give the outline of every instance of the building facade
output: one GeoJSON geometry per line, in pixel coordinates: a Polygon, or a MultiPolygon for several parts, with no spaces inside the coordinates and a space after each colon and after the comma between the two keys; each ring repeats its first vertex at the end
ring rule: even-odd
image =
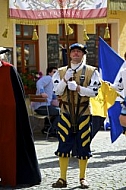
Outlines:
{"type": "MultiPolygon", "coordinates": [[[[12,50],[10,62],[12,62],[19,72],[28,72],[32,70],[42,71],[45,74],[47,66],[53,65],[58,67],[64,64],[61,50],[66,47],[66,41],[64,25],[51,24],[47,25],[35,25],[14,23],[11,19],[8,18],[8,0],[0,0],[0,12],[1,10],[0,21],[1,25],[0,30],[0,47],[6,47],[12,50]],[[34,29],[35,29],[39,38],[37,40],[33,40],[33,33],[34,29]]],[[[125,9],[123,10],[118,10],[118,5],[112,9],[112,3],[109,11],[108,9],[108,17],[107,22],[99,23],[95,22],[90,24],[86,24],[86,29],[88,36],[95,37],[96,45],[96,54],[95,61],[93,62],[89,60],[89,64],[97,66],[97,59],[98,37],[100,36],[104,39],[105,29],[108,23],[110,34],[110,38],[104,40],[119,54],[122,58],[126,50],[126,23],[125,19],[126,17],[126,13],[125,9]]],[[[69,37],[69,43],[76,43],[74,42],[87,43],[84,41],[83,34],[84,26],[76,24],[77,25],[73,24],[69,26],[71,26],[75,32],[69,37]]]]}

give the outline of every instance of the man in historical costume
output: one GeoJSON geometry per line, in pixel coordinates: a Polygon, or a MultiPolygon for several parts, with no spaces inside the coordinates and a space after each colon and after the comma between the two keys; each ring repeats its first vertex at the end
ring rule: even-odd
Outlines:
{"type": "Polygon", "coordinates": [[[76,143],[76,156],[79,161],[79,166],[80,172],[79,177],[80,185],[82,189],[90,187],[86,180],[86,171],[88,159],[91,157],[90,144],[91,140],[90,125],[90,115],[89,98],[94,97],[98,94],[98,90],[100,86],[100,79],[99,74],[96,68],[88,65],[86,65],[86,55],[87,51],[86,46],[78,43],[70,45],[70,52],[71,64],[69,69],[67,66],[58,69],[58,70],[53,76],[53,82],[58,81],[55,87],[55,93],[61,97],[62,101],[61,111],[61,115],[57,130],[59,143],[58,150],[54,153],[59,157],[60,173],[60,177],[57,182],[53,183],[52,187],[56,188],[60,188],[67,187],[67,170],[70,154],[70,153],[76,143]]]}
{"type": "MultiPolygon", "coordinates": [[[[114,88],[115,90],[119,92],[123,92],[123,95],[124,99],[121,103],[122,107],[121,112],[119,118],[121,126],[122,124],[123,130],[123,134],[126,135],[126,53],[125,51],[124,58],[125,60],[122,67],[117,75],[115,80],[113,84],[112,84],[109,82],[108,82],[110,86],[114,88]]],[[[126,158],[125,159],[126,161],[126,158]]]]}
{"type": "Polygon", "coordinates": [[[25,103],[25,99],[23,85],[19,75],[14,66],[4,61],[3,62],[5,54],[8,50],[4,48],[0,52],[0,110],[0,186],[10,186],[25,185],[30,186],[40,184],[41,180],[41,174],[39,168],[37,159],[34,145],[33,136],[30,125],[26,107],[25,103]]]}
{"type": "MultiPolygon", "coordinates": [[[[125,64],[124,67],[122,68],[117,76],[116,80],[115,80],[114,84],[108,83],[114,88],[116,88],[114,89],[120,92],[123,91],[124,101],[122,102],[122,106],[121,115],[123,115],[123,116],[125,115],[125,118],[124,116],[123,118],[123,119],[126,118],[126,69],[125,65],[126,66],[125,64]]],[[[123,132],[126,136],[126,131],[125,127],[126,127],[125,125],[122,125],[124,128],[123,132]]],[[[125,58],[126,54],[126,52],[124,55],[125,58]]],[[[126,61],[123,63],[126,64],[126,61]]],[[[125,122],[126,124],[126,121],[125,122]]]]}

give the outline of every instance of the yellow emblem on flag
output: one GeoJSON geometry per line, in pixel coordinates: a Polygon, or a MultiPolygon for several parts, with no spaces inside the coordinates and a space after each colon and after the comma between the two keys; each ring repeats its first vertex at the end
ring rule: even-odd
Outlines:
{"type": "Polygon", "coordinates": [[[92,97],[90,98],[91,112],[93,116],[98,116],[105,117],[107,116],[107,112],[109,108],[113,105],[114,105],[116,99],[119,95],[116,91],[116,90],[111,87],[107,82],[103,81],[102,80],[102,84],[100,88],[99,87],[98,95],[96,97],[92,97]]]}

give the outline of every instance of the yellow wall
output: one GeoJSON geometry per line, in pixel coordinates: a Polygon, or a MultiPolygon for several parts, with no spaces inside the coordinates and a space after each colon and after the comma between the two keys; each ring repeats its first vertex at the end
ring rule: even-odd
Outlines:
{"type": "MultiPolygon", "coordinates": [[[[14,43],[13,23],[7,19],[8,15],[9,8],[8,3],[9,0],[0,0],[0,46],[7,47],[13,47],[14,43]],[[6,28],[8,28],[8,36],[7,38],[3,38],[2,35],[6,28]]],[[[125,51],[126,53],[126,20],[125,22],[126,15],[126,11],[109,11],[108,20],[111,19],[118,19],[119,21],[119,29],[118,27],[119,32],[119,36],[118,40],[116,39],[118,47],[118,53],[123,57],[125,51]]],[[[57,25],[48,25],[47,33],[57,33],[57,25]]],[[[94,33],[94,25],[92,24],[88,25],[86,25],[87,34],[88,33],[94,33]]],[[[78,37],[78,40],[81,40],[80,37],[78,37]]],[[[115,33],[117,32],[116,30],[115,33]]]]}
{"type": "MultiPolygon", "coordinates": [[[[126,18],[125,20],[126,16],[126,11],[118,11],[114,12],[116,11],[111,12],[110,10],[109,14],[109,18],[114,19],[119,19],[119,36],[118,40],[119,50],[118,54],[119,53],[121,57],[124,57],[124,52],[126,52],[126,18]]],[[[115,32],[117,32],[116,30],[115,32]]]]}
{"type": "Polygon", "coordinates": [[[51,24],[53,25],[48,25],[48,33],[51,34],[57,34],[57,25],[55,24],[51,24]]]}
{"type": "Polygon", "coordinates": [[[0,0],[0,47],[13,47],[13,24],[9,21],[7,20],[8,10],[8,0],[0,0]],[[6,38],[5,39],[2,35],[6,28],[8,28],[8,37],[6,38]]]}
{"type": "Polygon", "coordinates": [[[86,25],[86,30],[88,34],[94,34],[95,33],[94,28],[94,24],[88,24],[90,25],[86,25]]]}
{"type": "MultiPolygon", "coordinates": [[[[119,19],[119,25],[117,29],[118,30],[113,31],[116,33],[113,33],[112,40],[113,40],[112,44],[112,48],[116,51],[118,50],[119,55],[123,58],[124,56],[124,52],[126,52],[126,18],[125,20],[126,16],[126,11],[109,11],[108,18],[108,24],[110,19],[115,19],[115,23],[117,18],[117,24],[119,19]],[[116,35],[118,32],[119,30],[119,37],[118,39],[114,39],[114,36],[118,36],[116,35]],[[117,47],[119,48],[116,48],[117,47]]],[[[94,24],[89,24],[91,25],[86,25],[86,30],[88,34],[90,34],[95,33],[94,28],[94,24]]],[[[110,22],[110,24],[114,24],[112,23],[110,22]]]]}
{"type": "Polygon", "coordinates": [[[124,52],[126,52],[126,18],[125,20],[126,16],[126,11],[123,11],[123,14],[120,13],[120,28],[119,26],[120,30],[119,42],[120,46],[120,53],[123,58],[124,56],[124,52]]]}

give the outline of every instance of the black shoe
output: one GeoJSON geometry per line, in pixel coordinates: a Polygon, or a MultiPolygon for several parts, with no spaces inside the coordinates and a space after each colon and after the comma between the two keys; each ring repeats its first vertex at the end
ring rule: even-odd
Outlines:
{"type": "Polygon", "coordinates": [[[63,188],[67,187],[67,182],[64,180],[60,178],[59,178],[57,182],[53,183],[52,186],[54,188],[63,188]]]}

